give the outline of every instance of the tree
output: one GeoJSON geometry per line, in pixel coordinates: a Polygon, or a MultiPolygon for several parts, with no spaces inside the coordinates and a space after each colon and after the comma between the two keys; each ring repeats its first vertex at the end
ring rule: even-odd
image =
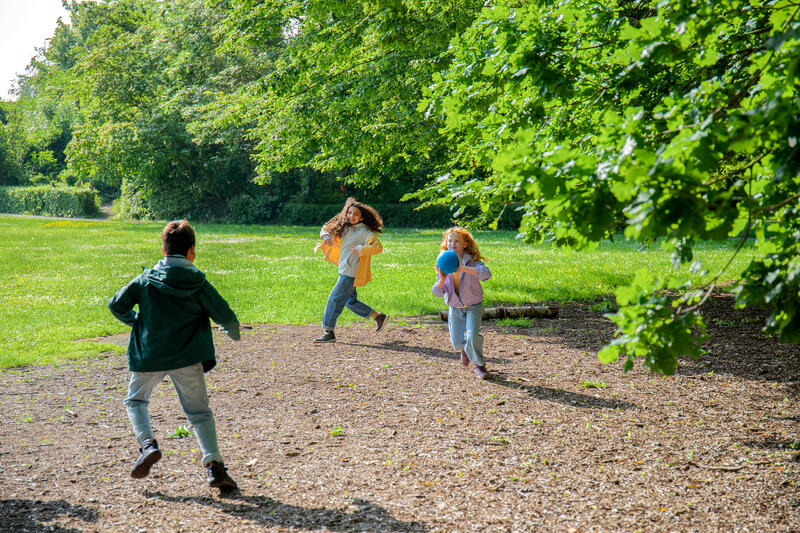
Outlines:
{"type": "Polygon", "coordinates": [[[765,329],[795,344],[800,338],[800,206],[798,73],[800,66],[798,6],[795,2],[734,0],[695,3],[667,0],[654,4],[630,1],[513,2],[502,0],[485,9],[470,28],[454,39],[447,55],[451,65],[433,84],[425,109],[446,123],[445,134],[458,148],[448,162],[449,171],[422,193],[431,198],[450,198],[463,204],[478,203],[486,210],[493,204],[521,202],[526,212],[521,230],[532,240],[548,235],[561,245],[586,246],[613,235],[622,223],[627,237],[644,242],[658,240],[674,251],[674,266],[692,265],[669,280],[656,280],[644,272],[618,292],[619,311],[611,317],[620,327],[616,339],[598,354],[603,362],[626,356],[626,369],[641,355],[649,369],[673,374],[680,354],[697,354],[705,326],[696,311],[714,287],[714,280],[698,286],[704,269],[692,256],[698,241],[757,238],[757,253],[736,290],[738,306],[769,304],[773,310],[765,329]]]}
{"type": "Polygon", "coordinates": [[[231,0],[232,10],[226,21],[227,50],[254,50],[259,53],[248,58],[253,77],[230,96],[218,95],[224,118],[253,125],[248,135],[257,142],[256,157],[260,179],[267,182],[272,174],[306,166],[322,171],[343,171],[349,180],[366,186],[400,175],[406,176],[438,159],[443,150],[436,121],[428,120],[416,109],[423,90],[434,74],[447,66],[447,58],[441,55],[451,38],[470,25],[482,4],[479,0],[430,2],[418,0],[314,0],[301,2],[296,0],[231,0]]]}

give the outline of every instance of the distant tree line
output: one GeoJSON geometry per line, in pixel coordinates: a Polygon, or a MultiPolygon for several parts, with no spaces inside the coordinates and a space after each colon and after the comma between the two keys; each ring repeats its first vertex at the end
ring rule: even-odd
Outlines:
{"type": "Polygon", "coordinates": [[[800,7],[795,0],[658,1],[632,0],[528,0],[111,0],[104,2],[69,2],[71,24],[62,24],[19,81],[17,101],[3,103],[0,112],[0,185],[49,182],[87,183],[109,195],[119,194],[119,208],[131,217],[275,219],[291,205],[339,203],[347,193],[387,206],[408,199],[490,228],[512,217],[524,238],[587,247],[624,229],[626,237],[643,242],[659,241],[674,252],[675,276],[662,280],[644,272],[618,294],[618,336],[600,355],[605,360],[640,357],[651,370],[674,373],[679,354],[699,354],[704,325],[697,311],[724,272],[707,273],[693,254],[698,241],[756,238],[756,254],[736,290],[738,305],[769,305],[774,310],[764,327],[789,342],[800,341],[800,7]]]}

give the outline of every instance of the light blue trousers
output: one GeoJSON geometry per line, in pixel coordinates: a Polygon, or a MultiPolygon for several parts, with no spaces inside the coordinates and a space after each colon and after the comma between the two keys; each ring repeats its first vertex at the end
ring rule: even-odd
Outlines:
{"type": "Polygon", "coordinates": [[[361,317],[367,318],[374,312],[371,307],[358,300],[356,289],[354,285],[355,278],[340,274],[339,277],[328,298],[324,312],[322,324],[324,329],[330,330],[334,330],[338,318],[345,307],[361,317]]]}
{"type": "Polygon", "coordinates": [[[209,405],[209,401],[201,362],[174,370],[154,372],[132,372],[128,390],[128,396],[124,402],[128,416],[139,444],[149,438],[154,438],[149,415],[149,403],[151,394],[157,385],[168,375],[176,389],[181,406],[188,420],[193,427],[203,455],[201,464],[206,465],[212,461],[223,461],[219,451],[214,417],[209,405]]]}
{"type": "Polygon", "coordinates": [[[458,308],[450,307],[448,317],[448,324],[451,343],[454,349],[459,351],[463,349],[472,363],[477,366],[485,366],[485,362],[483,356],[483,346],[484,338],[479,332],[482,319],[482,312],[483,308],[482,302],[463,308],[458,308]]]}

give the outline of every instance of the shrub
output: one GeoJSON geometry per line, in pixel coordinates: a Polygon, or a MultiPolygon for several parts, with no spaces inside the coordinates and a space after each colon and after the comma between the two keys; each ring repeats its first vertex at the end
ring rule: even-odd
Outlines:
{"type": "MultiPolygon", "coordinates": [[[[443,206],[432,206],[417,210],[414,209],[417,204],[405,203],[388,203],[384,204],[366,202],[376,208],[381,215],[386,226],[393,227],[420,228],[445,228],[455,224],[450,210],[443,206]]],[[[344,204],[314,204],[295,202],[287,202],[280,208],[278,216],[268,221],[276,224],[299,225],[321,225],[338,213],[344,204]]],[[[498,225],[498,229],[518,230],[521,219],[521,213],[509,209],[503,216],[498,225]]]]}
{"type": "Polygon", "coordinates": [[[28,187],[0,187],[0,212],[6,213],[72,217],[93,217],[99,215],[99,198],[96,191],[85,187],[76,187],[43,185],[28,187]]]}

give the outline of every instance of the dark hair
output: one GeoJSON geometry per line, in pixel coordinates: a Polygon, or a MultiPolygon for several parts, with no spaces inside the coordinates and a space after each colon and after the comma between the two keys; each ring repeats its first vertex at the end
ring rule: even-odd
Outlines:
{"type": "Polygon", "coordinates": [[[360,210],[362,217],[362,221],[372,232],[381,233],[383,226],[383,220],[377,211],[373,208],[365,204],[361,203],[351,197],[346,200],[343,209],[323,226],[331,236],[340,238],[349,224],[347,217],[347,213],[350,207],[355,207],[360,210]]]}
{"type": "Polygon", "coordinates": [[[178,221],[172,221],[168,223],[162,231],[161,235],[162,245],[166,255],[181,255],[186,256],[190,248],[195,245],[195,232],[186,219],[178,221]]]}

